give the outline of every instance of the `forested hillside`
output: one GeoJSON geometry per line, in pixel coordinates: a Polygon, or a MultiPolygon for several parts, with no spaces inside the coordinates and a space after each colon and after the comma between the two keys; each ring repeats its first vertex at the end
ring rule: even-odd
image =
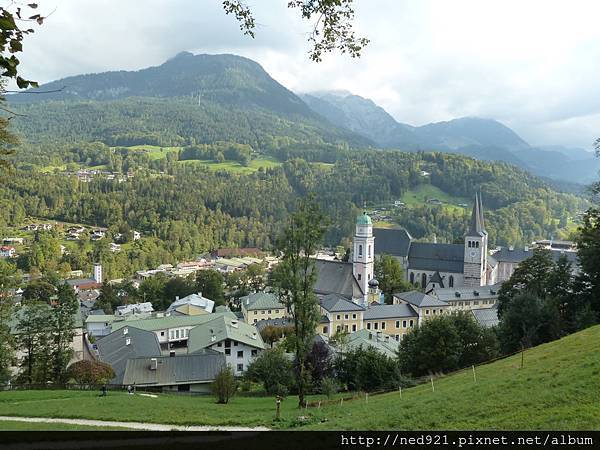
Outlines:
{"type": "Polygon", "coordinates": [[[491,245],[521,245],[537,238],[565,235],[586,203],[574,195],[556,192],[541,180],[507,163],[481,161],[454,154],[375,150],[369,140],[331,124],[308,109],[295,95],[270,78],[262,68],[249,60],[228,55],[194,57],[186,53],[158,67],[134,72],[115,72],[64,79],[48,86],[68,85],[50,100],[38,101],[45,97],[22,94],[11,106],[26,115],[13,121],[23,140],[12,160],[16,169],[6,174],[0,188],[0,229],[5,235],[22,226],[27,217],[109,227],[108,237],[89,245],[70,246],[69,255],[49,254],[18,260],[23,271],[44,261],[65,262],[73,269],[87,269],[91,260],[102,260],[108,276],[117,277],[162,263],[172,263],[223,246],[256,246],[268,249],[299,198],[313,192],[330,219],[327,245],[347,245],[360,207],[377,208],[390,204],[423,185],[430,185],[463,202],[437,205],[424,202],[390,212],[396,225],[404,225],[415,238],[450,242],[463,238],[470,204],[476,191],[481,189],[491,245]],[[130,229],[140,230],[144,237],[119,252],[108,251],[111,236],[130,229]],[[82,176],[76,172],[92,169],[96,174],[82,176]],[[27,104],[22,100],[35,97],[36,101],[27,104]]]}

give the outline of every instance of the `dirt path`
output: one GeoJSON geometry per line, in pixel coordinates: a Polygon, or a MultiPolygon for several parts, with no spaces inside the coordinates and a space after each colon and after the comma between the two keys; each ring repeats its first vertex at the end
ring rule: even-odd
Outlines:
{"type": "Polygon", "coordinates": [[[108,421],[84,419],[50,418],[36,417],[26,417],[0,416],[0,420],[36,423],[57,423],[78,425],[91,426],[121,427],[129,429],[155,431],[269,431],[269,428],[263,427],[222,426],[188,426],[165,424],[161,424],[133,422],[108,421]]]}

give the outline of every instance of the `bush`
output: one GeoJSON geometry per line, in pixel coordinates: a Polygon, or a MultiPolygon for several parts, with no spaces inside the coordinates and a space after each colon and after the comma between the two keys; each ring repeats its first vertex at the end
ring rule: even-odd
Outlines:
{"type": "Polygon", "coordinates": [[[88,360],[83,360],[74,363],[69,367],[67,373],[68,379],[74,379],[79,384],[83,385],[104,384],[116,376],[115,375],[114,371],[110,365],[104,362],[88,360]]]}
{"type": "Polygon", "coordinates": [[[294,384],[294,376],[291,362],[285,354],[279,349],[270,349],[264,351],[251,362],[245,375],[249,380],[262,383],[266,392],[272,395],[279,395],[283,396],[287,395],[294,384]]]}
{"type": "Polygon", "coordinates": [[[345,384],[349,390],[374,391],[381,390],[396,389],[405,382],[400,373],[398,361],[383,354],[371,347],[365,348],[361,347],[349,351],[336,359],[335,364],[338,380],[345,384]]]}
{"type": "Polygon", "coordinates": [[[227,364],[217,375],[212,385],[212,392],[219,404],[227,404],[231,398],[236,394],[237,386],[231,367],[227,364]]]}
{"type": "Polygon", "coordinates": [[[320,386],[320,390],[322,394],[326,395],[329,400],[337,393],[339,389],[339,384],[334,378],[326,377],[321,380],[320,386]]]}

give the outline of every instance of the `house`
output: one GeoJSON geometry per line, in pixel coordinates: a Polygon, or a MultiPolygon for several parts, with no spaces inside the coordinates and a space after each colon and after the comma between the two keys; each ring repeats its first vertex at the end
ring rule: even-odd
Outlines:
{"type": "Polygon", "coordinates": [[[3,239],[3,244],[6,245],[13,245],[17,244],[22,245],[24,244],[24,238],[12,237],[8,237],[3,239]]]}
{"type": "Polygon", "coordinates": [[[116,316],[122,316],[136,314],[152,313],[154,310],[151,302],[145,302],[139,303],[118,306],[115,313],[116,316]]]}
{"type": "Polygon", "coordinates": [[[276,295],[272,293],[258,292],[240,298],[241,308],[245,322],[254,324],[261,320],[278,319],[284,318],[287,314],[285,306],[281,303],[276,295]]]}
{"type": "Polygon", "coordinates": [[[199,353],[188,355],[179,355],[175,357],[163,356],[146,356],[127,359],[122,384],[145,388],[159,389],[165,392],[174,391],[178,392],[211,393],[211,384],[219,373],[226,365],[224,354],[214,351],[208,350],[203,353],[199,353]]]}
{"type": "Polygon", "coordinates": [[[123,384],[123,381],[128,360],[141,357],[156,357],[162,355],[160,346],[157,337],[153,332],[130,326],[114,331],[97,341],[98,352],[100,360],[111,365],[115,373],[115,377],[111,380],[111,384],[123,384]]]}
{"type": "Polygon", "coordinates": [[[501,286],[499,282],[498,284],[490,286],[482,286],[473,288],[469,287],[445,288],[438,288],[431,291],[430,295],[448,304],[450,311],[482,309],[489,308],[496,304],[501,286]]]}
{"type": "MultiPolygon", "coordinates": [[[[510,246],[501,248],[491,255],[498,262],[497,277],[497,282],[502,282],[508,280],[512,275],[517,267],[525,260],[532,257],[534,253],[534,249],[528,246],[521,249],[510,246]]],[[[549,250],[554,261],[557,261],[563,254],[572,265],[573,272],[577,273],[579,269],[578,264],[577,251],[560,248],[554,248],[550,247],[549,250]]]]}
{"type": "Polygon", "coordinates": [[[195,327],[189,332],[188,343],[188,353],[193,354],[206,349],[211,349],[225,355],[225,362],[231,366],[236,376],[242,375],[254,357],[265,348],[262,338],[255,327],[223,313],[200,326],[195,327]]]}
{"type": "Polygon", "coordinates": [[[397,341],[401,340],[403,336],[416,326],[418,322],[418,314],[409,303],[400,303],[399,304],[385,305],[378,304],[369,306],[364,313],[364,328],[369,331],[380,332],[391,336],[397,341]]]}
{"type": "Polygon", "coordinates": [[[352,262],[321,260],[315,260],[315,269],[317,274],[317,278],[314,289],[315,294],[322,296],[330,294],[335,294],[343,296],[347,298],[362,298],[364,294],[353,273],[354,267],[352,262]]]}
{"type": "Polygon", "coordinates": [[[320,300],[320,311],[322,316],[318,328],[318,333],[322,334],[329,337],[333,336],[338,332],[344,331],[349,333],[353,333],[363,328],[363,316],[365,308],[357,304],[338,294],[330,294],[323,296],[320,300]]]}
{"type": "Polygon", "coordinates": [[[3,258],[11,258],[15,256],[16,256],[16,251],[14,247],[10,246],[1,246],[0,249],[0,257],[3,258]]]}
{"type": "Polygon", "coordinates": [[[134,231],[132,232],[133,236],[133,240],[135,241],[140,239],[141,237],[141,233],[137,231],[134,231]]]}
{"type": "Polygon", "coordinates": [[[209,314],[213,312],[214,305],[214,301],[202,296],[202,293],[188,295],[180,300],[177,296],[175,301],[169,306],[166,312],[172,315],[192,315],[209,314]]]}
{"type": "Polygon", "coordinates": [[[117,252],[121,251],[121,245],[113,242],[111,242],[110,245],[110,251],[113,252],[117,252]]]}
{"type": "Polygon", "coordinates": [[[90,336],[99,337],[105,336],[109,335],[112,331],[112,324],[115,319],[115,315],[97,314],[89,314],[85,320],[85,327],[87,332],[90,336]]]}
{"type": "Polygon", "coordinates": [[[445,314],[449,312],[449,304],[429,295],[416,291],[409,291],[411,292],[398,293],[393,295],[393,304],[403,304],[410,305],[414,311],[418,314],[418,326],[425,320],[436,315],[445,314]]]}

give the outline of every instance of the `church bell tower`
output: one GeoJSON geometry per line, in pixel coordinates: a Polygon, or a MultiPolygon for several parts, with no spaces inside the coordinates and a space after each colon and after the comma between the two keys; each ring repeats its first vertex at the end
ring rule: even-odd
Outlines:
{"type": "Polygon", "coordinates": [[[488,241],[488,235],[485,229],[483,214],[482,204],[480,195],[476,193],[475,199],[468,231],[465,236],[464,251],[464,285],[473,287],[487,285],[486,277],[488,241]]]}
{"type": "Polygon", "coordinates": [[[358,217],[356,223],[356,229],[354,237],[353,262],[353,273],[355,278],[361,289],[363,296],[363,303],[367,301],[367,296],[369,289],[369,282],[374,276],[374,241],[371,218],[365,212],[358,217]]]}

